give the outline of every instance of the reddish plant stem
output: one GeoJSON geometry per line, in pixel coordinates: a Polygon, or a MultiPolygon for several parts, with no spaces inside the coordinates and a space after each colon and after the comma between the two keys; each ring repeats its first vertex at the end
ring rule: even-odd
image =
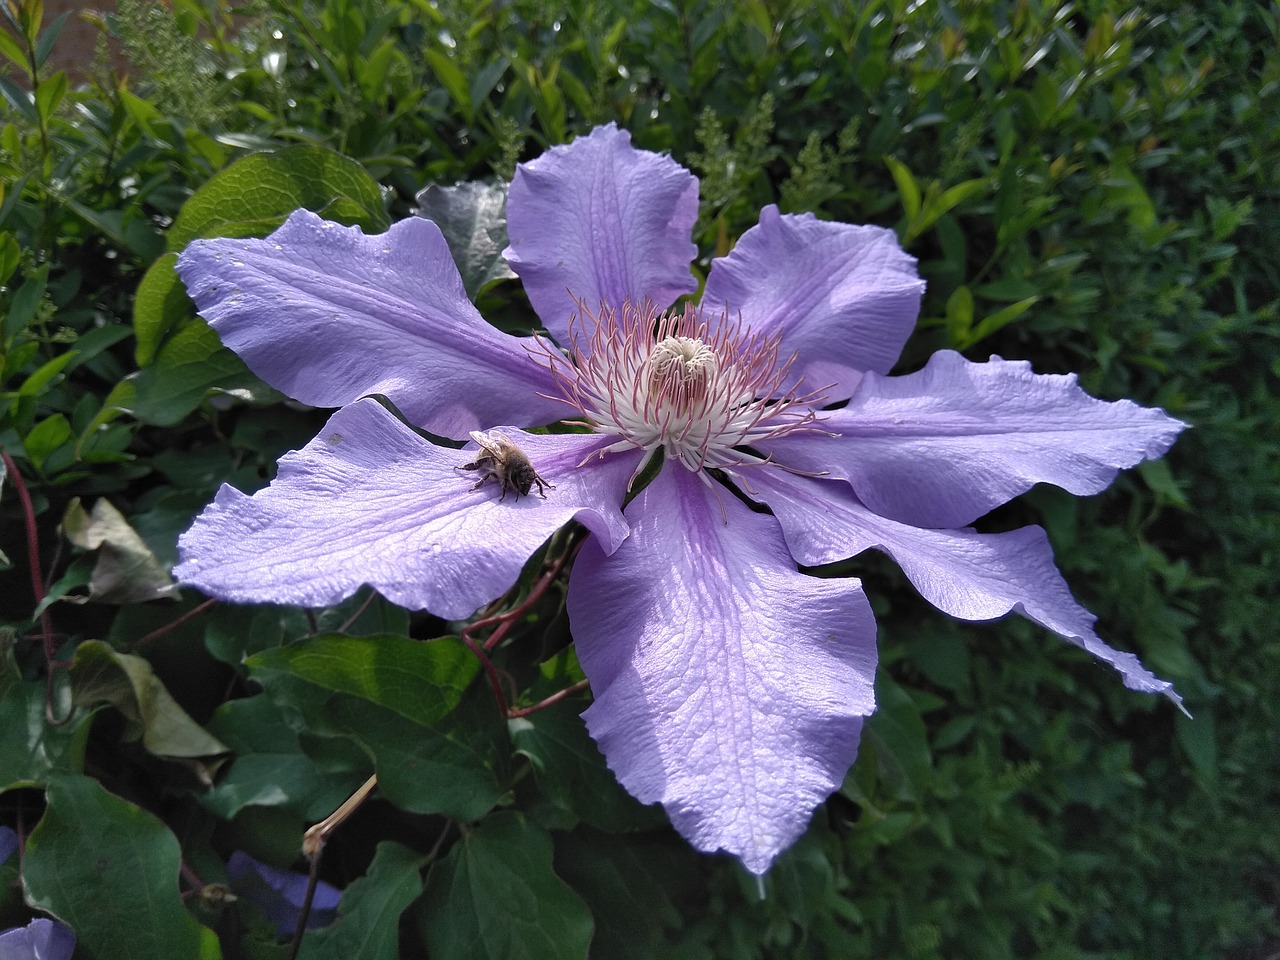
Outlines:
{"type": "Polygon", "coordinates": [[[551,695],[538,703],[526,708],[507,710],[507,718],[513,718],[524,717],[551,706],[588,687],[589,683],[588,679],[583,679],[551,695]]]}
{"type": "MultiPolygon", "coordinates": [[[[16,490],[23,510],[28,551],[29,567],[33,592],[36,606],[43,602],[46,596],[41,569],[37,528],[33,505],[26,485],[15,463],[6,450],[0,450],[0,456],[3,460],[7,475],[16,490]]],[[[46,659],[51,665],[55,657],[55,653],[51,617],[46,609],[40,616],[43,644],[46,659]]]]}
{"type": "Polygon", "coordinates": [[[338,633],[345,634],[365,612],[378,594],[370,587],[369,595],[352,616],[347,619],[338,629],[338,633]]]}
{"type": "Polygon", "coordinates": [[[500,643],[515,622],[537,603],[553,583],[568,562],[575,556],[583,541],[579,541],[551,564],[531,589],[525,600],[509,611],[473,622],[465,629],[469,635],[480,629],[491,626],[497,629],[484,641],[484,649],[489,652],[500,643]]]}
{"type": "Polygon", "coordinates": [[[463,631],[462,636],[463,640],[479,660],[491,684],[494,696],[500,710],[505,715],[508,711],[508,705],[496,669],[484,651],[463,631]]]}
{"type": "Polygon", "coordinates": [[[130,649],[137,649],[147,644],[186,623],[218,603],[217,599],[208,599],[172,621],[150,632],[130,645],[130,649]]]}

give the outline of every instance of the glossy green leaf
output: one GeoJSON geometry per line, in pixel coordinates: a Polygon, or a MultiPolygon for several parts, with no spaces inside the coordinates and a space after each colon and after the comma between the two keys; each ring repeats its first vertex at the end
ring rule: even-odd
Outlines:
{"type": "Polygon", "coordinates": [[[505,208],[506,192],[501,186],[477,182],[465,182],[449,187],[430,185],[416,195],[420,215],[435,222],[440,227],[461,274],[469,296],[473,299],[488,286],[501,280],[516,277],[501,254],[508,244],[505,208]]]}
{"type": "Polygon", "coordinates": [[[140,421],[157,426],[171,426],[178,423],[199,406],[211,392],[241,390],[257,386],[259,382],[232,351],[222,346],[217,334],[202,321],[196,320],[171,337],[150,366],[124,380],[107,399],[106,405],[130,413],[140,421]]]}
{"type": "Polygon", "coordinates": [[[246,663],[252,675],[280,705],[299,713],[309,729],[318,734],[353,736],[374,757],[381,791],[395,804],[414,812],[441,813],[461,819],[476,819],[488,811],[502,795],[495,771],[497,745],[503,732],[498,713],[486,690],[476,684],[472,697],[466,696],[479,671],[477,660],[462,643],[450,637],[424,644],[391,634],[360,638],[332,634],[254,655],[246,663]]]}
{"type": "Polygon", "coordinates": [[[473,109],[467,77],[449,57],[439,50],[427,49],[423,54],[440,84],[446,89],[465,117],[470,119],[473,114],[473,109]]]}
{"type": "Polygon", "coordinates": [[[485,819],[451,849],[446,858],[431,870],[424,907],[426,943],[434,960],[585,960],[595,924],[585,903],[552,871],[552,841],[546,832],[515,813],[499,813],[485,819]]]}
{"type": "Polygon", "coordinates": [[[146,367],[153,361],[166,334],[195,314],[174,267],[177,260],[177,254],[167,253],[158,258],[147,271],[139,284],[134,301],[133,326],[136,343],[135,358],[140,367],[146,367]]]}
{"type": "Polygon", "coordinates": [[[13,235],[8,231],[0,231],[0,284],[7,284],[20,262],[21,258],[21,246],[13,235]]]}
{"type": "Polygon", "coordinates": [[[885,156],[884,161],[888,167],[897,187],[908,223],[913,221],[919,213],[921,208],[921,194],[915,179],[910,170],[901,161],[889,156],[885,156]]]}
{"type": "Polygon", "coordinates": [[[9,296],[8,307],[4,320],[3,333],[7,342],[31,323],[44,296],[49,274],[49,264],[44,264],[25,279],[23,283],[9,296]]]}
{"type": "Polygon", "coordinates": [[[49,455],[71,438],[71,426],[63,414],[55,414],[35,424],[22,442],[28,458],[37,469],[41,469],[49,455]]]}
{"type": "Polygon", "coordinates": [[[338,153],[318,146],[298,145],[272,153],[258,153],[243,157],[209,180],[185,203],[168,235],[168,251],[179,252],[193,239],[216,236],[261,236],[271,231],[297,208],[308,208],[327,218],[348,224],[358,224],[373,233],[387,229],[388,223],[378,185],[358,163],[338,153]]]}
{"type": "Polygon", "coordinates": [[[101,641],[86,641],[77,648],[74,662],[70,670],[73,700],[77,707],[91,707],[104,702],[112,705],[141,731],[143,746],[154,755],[169,758],[209,758],[228,752],[228,747],[203,729],[177,704],[144,658],[117,652],[101,641]]]}
{"type": "Polygon", "coordinates": [[[379,844],[367,874],[354,882],[343,892],[337,921],[325,929],[308,932],[303,939],[299,956],[300,960],[398,960],[403,955],[399,947],[399,918],[421,893],[423,888],[421,872],[427,861],[424,856],[400,844],[385,841],[379,844]]]}
{"type": "Polygon", "coordinates": [[[170,830],[151,814],[106,791],[95,779],[64,775],[49,781],[46,812],[28,840],[24,865],[24,880],[28,901],[72,926],[78,937],[77,957],[82,954],[89,960],[160,960],[166,958],[217,960],[222,956],[216,935],[189,915],[179,894],[178,877],[182,851],[170,830]]]}

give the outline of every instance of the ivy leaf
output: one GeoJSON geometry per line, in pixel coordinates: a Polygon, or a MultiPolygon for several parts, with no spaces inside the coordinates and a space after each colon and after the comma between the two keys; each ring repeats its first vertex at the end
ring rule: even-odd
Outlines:
{"type": "Polygon", "coordinates": [[[136,960],[140,958],[192,958],[196,960],[220,960],[221,953],[215,933],[196,922],[183,905],[177,883],[182,854],[175,836],[155,817],[105,790],[95,779],[79,776],[60,776],[49,781],[46,812],[28,840],[22,871],[28,902],[54,915],[76,931],[80,951],[93,960],[136,960]]]}
{"type": "Polygon", "coordinates": [[[178,587],[150,549],[119,511],[105,499],[98,499],[91,514],[84,511],[79,498],[72,498],[62,520],[62,531],[73,544],[87,550],[98,550],[98,556],[89,583],[90,599],[107,603],[126,604],[179,597],[178,587]]]}
{"type": "Polygon", "coordinates": [[[480,666],[462,643],[450,637],[423,644],[398,635],[363,636],[323,635],[295,645],[260,652],[246,661],[251,675],[278,704],[301,715],[301,722],[312,734],[352,736],[374,757],[381,793],[400,807],[418,813],[440,813],[463,820],[476,819],[489,810],[503,794],[496,777],[497,744],[503,732],[498,712],[480,687],[474,697],[466,697],[480,666]]]}
{"type": "Polygon", "coordinates": [[[338,907],[339,919],[329,927],[306,934],[301,945],[300,960],[397,960],[400,956],[398,937],[400,915],[419,897],[423,888],[421,871],[428,859],[405,846],[384,840],[378,845],[367,875],[353,882],[344,892],[338,907]]]}
{"type": "Polygon", "coordinates": [[[434,221],[444,236],[460,272],[468,295],[474,300],[480,292],[498,281],[516,277],[501,254],[508,244],[506,213],[506,190],[502,186],[477,182],[464,182],[448,187],[430,185],[417,194],[418,215],[434,221]]]}
{"type": "Polygon", "coordinates": [[[90,707],[104,702],[112,705],[141,731],[143,745],[153,755],[169,758],[209,758],[227,753],[230,749],[198,725],[173,699],[144,658],[118,653],[102,641],[86,641],[79,646],[70,673],[74,703],[79,707],[90,707]]]}
{"type": "Polygon", "coordinates": [[[253,153],[236,161],[208,181],[185,203],[167,237],[168,251],[178,253],[193,239],[217,236],[241,237],[266,235],[296,209],[305,208],[347,225],[357,224],[373,232],[381,232],[389,226],[378,184],[357,162],[331,150],[313,145],[296,145],[274,152],[253,153]]]}
{"type": "Polygon", "coordinates": [[[455,845],[430,874],[423,910],[425,937],[430,956],[436,960],[585,960],[595,926],[586,904],[552,871],[552,840],[546,832],[515,813],[503,812],[487,818],[455,845]]]}

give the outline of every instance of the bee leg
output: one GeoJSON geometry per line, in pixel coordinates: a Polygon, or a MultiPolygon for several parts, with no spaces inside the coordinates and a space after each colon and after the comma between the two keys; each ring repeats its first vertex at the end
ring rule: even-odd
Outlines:
{"type": "Polygon", "coordinates": [[[473,491],[478,489],[484,485],[488,481],[492,478],[492,474],[486,474],[470,488],[473,491]]]}

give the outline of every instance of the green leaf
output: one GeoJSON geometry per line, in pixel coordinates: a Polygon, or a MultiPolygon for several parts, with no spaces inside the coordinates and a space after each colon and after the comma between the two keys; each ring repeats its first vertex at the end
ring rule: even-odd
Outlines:
{"type": "MultiPolygon", "coordinates": [[[[64,726],[54,727],[47,722],[45,710],[45,683],[20,680],[16,665],[11,658],[6,658],[0,686],[0,792],[16,787],[41,785],[52,775],[78,772],[83,768],[85,744],[91,725],[91,717],[87,714],[76,717],[64,726]]],[[[64,695],[54,699],[56,714],[64,716],[69,708],[64,695]]]]}
{"type": "Polygon", "coordinates": [[[384,840],[378,845],[367,875],[355,881],[344,891],[338,909],[340,918],[328,928],[309,932],[304,936],[299,954],[300,960],[397,960],[402,956],[398,940],[400,915],[421,895],[423,887],[421,872],[428,859],[409,848],[384,840]]]}
{"type": "Polygon", "coordinates": [[[68,90],[68,80],[65,72],[59,71],[42,81],[35,95],[35,104],[38,115],[47,123],[57,109],[68,90]]]}
{"type": "Polygon", "coordinates": [[[28,277],[10,298],[8,311],[4,319],[3,332],[6,343],[11,341],[14,336],[26,328],[35,317],[36,311],[44,296],[49,272],[49,264],[44,264],[28,277]]]}
{"type": "Polygon", "coordinates": [[[921,801],[932,778],[932,762],[925,726],[919,710],[908,693],[894,683],[882,669],[876,676],[876,693],[877,709],[864,726],[862,743],[875,753],[879,778],[885,790],[900,800],[913,803],[921,801]]]}
{"type": "Polygon", "coordinates": [[[35,48],[35,66],[38,71],[47,59],[62,31],[68,18],[73,11],[68,10],[54,19],[41,33],[35,48]]]}
{"type": "Polygon", "coordinates": [[[99,550],[90,585],[90,599],[108,603],[125,604],[178,597],[178,589],[165,567],[122,515],[106,499],[99,499],[90,514],[85,512],[78,498],[72,498],[62,521],[63,532],[73,544],[87,550],[99,550]]]}
{"type": "Polygon", "coordinates": [[[182,854],[175,836],[157,818],[105,790],[95,779],[63,775],[49,781],[46,812],[28,840],[23,872],[28,902],[51,913],[76,930],[78,952],[93,960],[130,960],[170,958],[217,960],[222,956],[215,934],[195,921],[183,905],[177,884],[182,854]]]}
{"type": "Polygon", "coordinates": [[[490,285],[501,280],[515,277],[502,254],[508,243],[505,209],[506,193],[504,187],[478,182],[467,182],[448,187],[432,185],[417,193],[418,213],[439,225],[462,276],[465,288],[472,299],[490,285]]]}
{"type": "Polygon", "coordinates": [[[154,262],[143,277],[136,292],[133,315],[133,326],[136,343],[135,359],[140,367],[146,367],[153,361],[163,339],[168,332],[194,315],[183,285],[175,270],[177,254],[167,252],[154,262]]]}
{"type": "Polygon", "coordinates": [[[426,941],[432,960],[585,960],[595,925],[587,906],[552,870],[552,845],[549,835],[517,814],[504,811],[487,818],[455,845],[430,874],[424,907],[426,941]]]}
{"type": "Polygon", "coordinates": [[[381,791],[394,803],[413,812],[440,813],[462,819],[476,819],[492,808],[502,794],[494,772],[494,748],[503,731],[498,713],[485,689],[476,685],[476,696],[465,697],[480,669],[475,657],[459,640],[449,638],[423,643],[392,635],[357,637],[329,635],[256,654],[246,662],[251,674],[280,705],[299,712],[308,728],[318,734],[354,736],[374,758],[381,791]]]}
{"type": "Polygon", "coordinates": [[[470,91],[466,76],[447,55],[437,50],[429,49],[424,51],[424,56],[440,83],[448,92],[466,119],[470,122],[474,114],[470,91]]]}
{"type": "Polygon", "coordinates": [[[21,261],[21,246],[12,234],[8,231],[0,231],[0,285],[7,284],[21,261]]]}
{"type": "Polygon", "coordinates": [[[141,729],[143,746],[153,755],[169,758],[205,758],[227,753],[229,748],[198,725],[173,699],[145,659],[132,655],[118,653],[105,643],[91,640],[79,645],[70,671],[73,699],[76,706],[89,708],[104,702],[113,705],[133,724],[141,729]]]}
{"type": "Polygon", "coordinates": [[[680,861],[679,854],[693,856],[659,838],[632,835],[616,836],[587,830],[555,835],[555,869],[588,905],[594,919],[595,929],[590,956],[610,960],[647,960],[659,955],[664,944],[663,927],[679,927],[681,917],[672,902],[674,877],[687,872],[687,864],[680,861]]]}
{"type": "Polygon", "coordinates": [[[998,331],[1020,317],[1040,300],[1040,296],[1031,296],[1009,305],[985,317],[973,328],[957,349],[966,349],[998,331]]]}
{"type": "Polygon", "coordinates": [[[167,237],[168,251],[179,252],[193,239],[216,236],[261,236],[271,231],[296,209],[305,208],[345,224],[358,224],[370,231],[384,231],[389,224],[377,182],[354,160],[322,147],[301,144],[272,153],[258,153],[243,157],[213,177],[185,203],[167,237]]]}
{"type": "Polygon", "coordinates": [[[583,703],[566,701],[527,716],[508,720],[508,727],[516,752],[528,757],[533,766],[540,790],[547,799],[591,825],[608,832],[619,832],[629,829],[651,829],[662,825],[666,819],[659,806],[643,806],[624,790],[607,766],[579,714],[583,703]]]}
{"type": "Polygon", "coordinates": [[[948,299],[946,305],[946,330],[949,342],[958,348],[965,340],[972,324],[974,312],[974,303],[972,294],[968,287],[962,285],[955,290],[948,299]]]}
{"type": "Polygon", "coordinates": [[[54,414],[35,425],[23,440],[23,446],[30,461],[38,469],[42,468],[48,456],[71,438],[71,426],[63,414],[54,414]]]}
{"type": "Polygon", "coordinates": [[[197,320],[180,330],[166,342],[153,363],[144,370],[130,376],[112,391],[103,405],[130,413],[140,421],[155,426],[174,426],[198,407],[212,391],[226,392],[251,388],[260,384],[236,354],[222,346],[217,334],[203,321],[197,320]]]}
{"type": "Polygon", "coordinates": [[[905,164],[890,156],[885,156],[884,160],[897,186],[908,222],[914,221],[921,208],[921,196],[919,188],[914,177],[905,164]]]}
{"type": "Polygon", "coordinates": [[[341,769],[322,768],[302,748],[298,735],[288,724],[280,709],[265,694],[231,701],[222,705],[210,720],[207,731],[227,745],[235,756],[219,774],[215,787],[200,796],[202,804],[217,815],[229,820],[248,806],[282,807],[305,821],[316,822],[329,815],[366,780],[370,772],[367,759],[357,751],[364,766],[341,769]]]}

